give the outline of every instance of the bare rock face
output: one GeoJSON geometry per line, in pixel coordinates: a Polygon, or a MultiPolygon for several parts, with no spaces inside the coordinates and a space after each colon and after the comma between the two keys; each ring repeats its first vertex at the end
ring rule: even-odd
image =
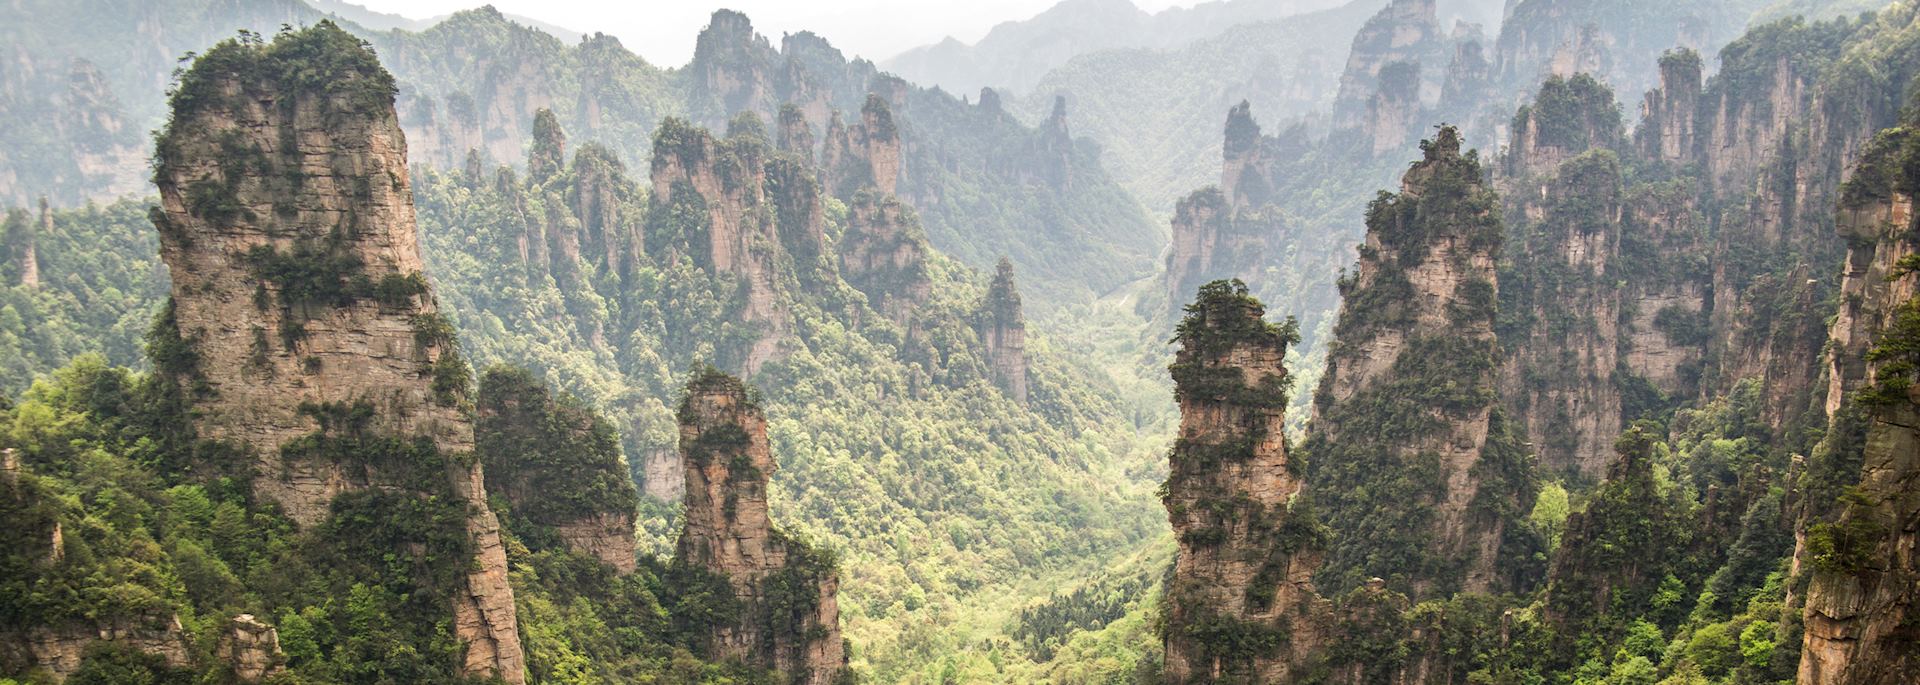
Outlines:
{"type": "Polygon", "coordinates": [[[1806,527],[1799,562],[1812,567],[1804,614],[1805,631],[1798,683],[1903,684],[1920,678],[1920,640],[1913,628],[1920,614],[1920,498],[1920,384],[1914,376],[1920,345],[1920,275],[1915,272],[1920,246],[1915,237],[1920,221],[1914,211],[1915,189],[1920,187],[1920,157],[1911,115],[1905,127],[1886,130],[1869,145],[1841,197],[1838,226],[1850,247],[1842,288],[1845,296],[1830,337],[1828,410],[1835,417],[1824,450],[1858,455],[1861,477],[1852,494],[1836,504],[1837,514],[1806,527]],[[1864,430],[1848,430],[1845,419],[1856,412],[1865,422],[1864,430]]]}
{"type": "Polygon", "coordinates": [[[1305,482],[1291,465],[1283,430],[1289,378],[1283,364],[1286,347],[1299,339],[1295,325],[1279,326],[1263,321],[1264,308],[1239,281],[1216,281],[1201,288],[1175,339],[1181,345],[1171,369],[1181,410],[1180,434],[1169,457],[1170,472],[1162,498],[1181,548],[1164,596],[1166,680],[1171,683],[1286,682],[1304,675],[1323,649],[1322,632],[1330,607],[1314,593],[1311,579],[1321,560],[1322,533],[1298,498],[1305,482]]]}
{"type": "Polygon", "coordinates": [[[79,670],[88,647],[100,642],[119,644],[147,654],[161,657],[168,666],[184,669],[190,665],[192,652],[189,639],[178,617],[171,614],[150,614],[142,616],[107,620],[89,624],[71,624],[64,626],[39,626],[26,631],[25,646],[36,667],[45,669],[58,680],[63,680],[79,670]]]}
{"type": "Polygon", "coordinates": [[[1026,329],[1022,312],[1020,296],[1014,282],[1013,264],[1004,256],[998,262],[996,272],[978,316],[978,331],[986,347],[987,361],[997,385],[1018,403],[1026,404],[1028,397],[1027,362],[1025,352],[1026,329]]]}
{"type": "Polygon", "coordinates": [[[1424,157],[1405,174],[1400,193],[1376,199],[1367,216],[1368,231],[1356,273],[1340,284],[1344,300],[1324,375],[1315,397],[1316,418],[1303,448],[1309,455],[1307,473],[1320,512],[1342,541],[1332,549],[1321,587],[1343,592],[1376,575],[1417,600],[1463,591],[1488,592],[1511,586],[1514,572],[1503,560],[1530,555],[1504,545],[1510,518],[1532,507],[1532,459],[1495,401],[1495,261],[1503,236],[1496,196],[1484,185],[1477,153],[1462,153],[1457,130],[1444,126],[1434,139],[1422,142],[1424,157]],[[1382,558],[1426,560],[1393,568],[1372,568],[1382,558]],[[1490,507],[1507,515],[1482,515],[1490,507]]]}
{"type": "Polygon", "coordinates": [[[215,650],[215,658],[228,666],[236,680],[243,683],[256,683],[283,670],[284,656],[281,650],[277,630],[272,626],[258,621],[250,614],[241,614],[234,617],[220,638],[215,650]]]}
{"type": "Polygon", "coordinates": [[[663,502],[679,501],[685,494],[685,480],[684,465],[677,452],[671,449],[652,449],[644,455],[642,470],[643,476],[643,490],[645,494],[663,502]]]}
{"type": "MultiPolygon", "coordinates": [[[[1354,37],[1335,102],[1335,111],[1348,121],[1366,111],[1370,97],[1379,90],[1377,78],[1386,66],[1395,62],[1440,65],[1444,58],[1444,41],[1437,21],[1435,0],[1395,0],[1366,22],[1354,37]]],[[[1419,90],[1417,86],[1414,90],[1417,101],[1419,90]]]]}
{"type": "Polygon", "coordinates": [[[904,325],[916,307],[925,302],[931,292],[931,283],[925,266],[930,248],[913,209],[893,197],[868,190],[855,194],[848,206],[848,226],[839,246],[841,275],[848,283],[867,295],[869,304],[889,319],[904,325]]]}
{"type": "Polygon", "coordinates": [[[1696,159],[1696,117],[1702,92],[1701,58],[1697,52],[1685,48],[1664,54],[1660,61],[1660,87],[1646,93],[1641,106],[1642,123],[1634,133],[1641,157],[1685,164],[1696,159]]]}
{"type": "Polygon", "coordinates": [[[1364,130],[1368,138],[1372,140],[1372,152],[1376,155],[1400,149],[1416,134],[1413,130],[1421,108],[1419,96],[1420,84],[1420,66],[1418,62],[1395,61],[1382,66],[1376,75],[1377,87],[1367,104],[1366,124],[1364,130]]]}
{"type": "Polygon", "coordinates": [[[871,188],[885,195],[893,195],[902,173],[902,145],[899,131],[887,101],[878,95],[869,93],[858,123],[846,125],[836,111],[828,126],[821,164],[829,189],[837,196],[847,199],[863,188],[871,188]]]}
{"type": "Polygon", "coordinates": [[[679,409],[680,449],[686,475],[684,526],[674,561],[675,566],[700,570],[718,577],[731,591],[739,609],[737,623],[710,625],[709,642],[712,657],[737,659],[777,669],[799,684],[822,685],[833,682],[847,667],[837,605],[838,574],[833,558],[773,528],[768,511],[767,483],[777,467],[766,438],[766,422],[759,406],[738,379],[710,370],[694,378],[679,409]]]}
{"type": "Polygon", "coordinates": [[[454,600],[455,636],[468,646],[464,673],[522,683],[525,671],[497,521],[488,508],[480,466],[453,457],[475,447],[466,401],[468,372],[422,272],[406,159],[406,143],[393,110],[393,80],[357,39],[325,21],[311,29],[285,34],[270,45],[227,43],[201,57],[181,81],[170,124],[156,140],[157,225],[174,290],[165,330],[192,351],[188,360],[159,364],[191,401],[199,435],[248,449],[256,460],[255,492],[306,527],[326,519],[333,497],[349,491],[397,486],[378,465],[281,449],[293,440],[329,430],[322,419],[347,413],[364,416],[356,431],[429,442],[445,464],[444,494],[468,504],[466,529],[477,556],[454,600]],[[329,73],[314,76],[286,65],[325,52],[329,73]]]}
{"type": "MultiPolygon", "coordinates": [[[[742,350],[728,352],[727,364],[749,375],[780,354],[779,343],[791,326],[786,308],[780,304],[776,252],[763,246],[782,244],[790,230],[802,241],[821,234],[818,212],[780,212],[776,206],[779,197],[769,192],[768,173],[776,161],[762,130],[757,135],[749,125],[724,138],[715,138],[709,131],[669,117],[656,134],[651,173],[652,183],[647,253],[668,256],[677,251],[713,273],[738,277],[745,292],[739,316],[745,321],[761,324],[761,334],[742,350]]],[[[785,189],[789,193],[816,194],[811,186],[785,189]]]]}

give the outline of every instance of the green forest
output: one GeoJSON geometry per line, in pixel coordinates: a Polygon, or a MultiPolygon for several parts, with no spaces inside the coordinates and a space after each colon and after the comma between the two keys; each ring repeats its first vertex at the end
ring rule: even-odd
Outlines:
{"type": "Polygon", "coordinates": [[[1680,685],[1889,684],[1920,681],[1920,568],[1913,565],[1920,447],[1920,8],[1910,0],[1782,3],[1358,0],[1277,9],[1246,0],[1122,13],[1064,1],[1040,17],[1000,16],[991,41],[910,51],[922,73],[1019,74],[1018,82],[957,94],[884,71],[867,34],[832,22],[775,37],[738,11],[713,8],[677,67],[612,24],[565,39],[490,6],[419,21],[331,0],[26,1],[1,9],[0,221],[0,685],[215,683],[904,683],[1680,685]],[[1098,42],[1077,31],[1118,21],[1137,23],[1098,42]]]}

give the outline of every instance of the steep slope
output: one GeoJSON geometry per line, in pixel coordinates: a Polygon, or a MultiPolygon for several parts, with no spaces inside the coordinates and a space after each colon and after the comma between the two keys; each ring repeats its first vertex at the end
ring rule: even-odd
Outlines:
{"type": "Polygon", "coordinates": [[[1320,634],[1329,606],[1315,594],[1310,580],[1319,564],[1325,534],[1300,495],[1304,482],[1289,460],[1283,419],[1291,380],[1282,364],[1287,346],[1299,338],[1293,323],[1281,326],[1265,322],[1263,308],[1239,282],[1216,281],[1201,288],[1174,340],[1181,345],[1170,368],[1182,414],[1179,436],[1169,456],[1169,475],[1161,497],[1181,547],[1165,589],[1166,680],[1171,683],[1280,682],[1304,676],[1325,647],[1320,634]]]}
{"type": "Polygon", "coordinates": [[[1049,72],[1026,94],[1008,98],[1008,107],[1025,121],[1038,122],[1047,116],[1056,96],[1066,96],[1080,132],[1101,145],[1103,163],[1120,184],[1156,213],[1169,211],[1184,190],[1199,187],[1215,174],[1218,149],[1213,134],[1221,112],[1245,99],[1272,121],[1291,122],[1330,106],[1346,47],[1326,37],[1352,35],[1384,3],[1377,0],[1359,0],[1334,7],[1275,20],[1239,24],[1212,37],[1161,51],[1140,48],[1097,52],[1077,57],[1049,72]]]}
{"type": "Polygon", "coordinates": [[[1814,506],[1835,510],[1831,520],[1818,520],[1808,527],[1802,560],[1811,567],[1804,619],[1806,627],[1799,682],[1844,683],[1896,683],[1920,677],[1914,626],[1917,568],[1912,552],[1920,506],[1913,481],[1920,470],[1920,405],[1914,377],[1920,356],[1920,299],[1916,299],[1916,255],[1914,197],[1920,190],[1920,147],[1913,130],[1920,110],[1909,109],[1901,127],[1885,130],[1868,146],[1841,196],[1838,227],[1850,248],[1842,287],[1847,296],[1832,329],[1829,407],[1836,417],[1825,448],[1838,464],[1858,464],[1858,483],[1836,503],[1814,502],[1814,506]]]}
{"type": "Polygon", "coordinates": [[[720,617],[705,628],[714,656],[766,663],[801,685],[826,685],[840,681],[847,662],[840,633],[837,589],[839,581],[834,558],[773,528],[768,511],[767,482],[777,468],[767,441],[765,417],[745,386],[736,379],[711,370],[691,379],[679,411],[680,453],[687,479],[684,524],[674,561],[676,566],[719,577],[733,600],[731,619],[720,617]]]}
{"type": "MultiPolygon", "coordinates": [[[[1154,530],[1150,469],[1132,466],[1150,460],[1092,372],[1071,365],[1025,322],[1026,288],[968,271],[923,242],[912,205],[866,184],[844,203],[825,190],[826,171],[795,152],[780,150],[766,126],[747,114],[721,135],[677,120],[662,126],[649,189],[597,144],[580,145],[560,171],[538,183],[503,168],[424,173],[420,194],[430,265],[477,361],[525,366],[605,412],[619,432],[634,477],[651,496],[640,504],[643,548],[666,549],[676,515],[656,498],[678,496],[677,420],[669,403],[696,363],[714,364],[764,389],[769,442],[780,467],[769,494],[771,511],[795,530],[844,551],[846,583],[839,598],[855,667],[883,680],[906,679],[930,655],[958,649],[969,615],[1008,611],[1050,589],[1017,584],[1030,577],[1054,578],[1130,552],[1154,530]]],[[[1024,658],[979,667],[1014,672],[1024,658]]]]}
{"type": "MultiPolygon", "coordinates": [[[[1097,148],[1072,143],[1048,145],[1045,133],[936,89],[919,88],[842,54],[821,37],[804,32],[784,37],[777,48],[737,12],[720,10],[702,33],[693,63],[675,71],[648,64],[611,37],[595,34],[572,45],[487,7],[455,14],[420,32],[348,29],[374,43],[396,76],[401,124],[411,134],[410,159],[446,169],[462,167],[476,149],[483,160],[517,162],[528,144],[535,114],[544,108],[579,139],[598,141],[628,165],[649,165],[653,132],[663,119],[676,115],[718,130],[743,109],[775,123],[782,104],[795,104],[819,141],[835,109],[856,117],[870,92],[882,95],[897,121],[901,149],[899,195],[921,209],[932,243],[979,269],[1007,255],[1027,274],[1035,305],[1083,300],[1147,273],[1162,237],[1158,228],[1101,168],[1097,148]],[[1063,164],[1073,184],[1046,184],[1030,171],[1063,164]]],[[[308,25],[324,16],[293,0],[245,4],[229,13],[189,0],[155,3],[26,3],[0,8],[0,19],[20,47],[0,76],[0,116],[17,117],[0,155],[0,200],[20,205],[47,194],[60,206],[137,191],[142,166],[138,132],[156,121],[177,56],[243,29],[270,33],[279,27],[308,25]],[[72,62],[76,57],[107,65],[103,70],[72,62]]]]}
{"type": "MultiPolygon", "coordinates": [[[[154,218],[174,288],[161,334],[182,344],[175,363],[160,367],[178,383],[202,438],[234,445],[257,460],[253,489],[305,528],[325,523],[343,496],[379,511],[384,490],[414,491],[445,498],[460,517],[469,563],[458,587],[429,588],[452,594],[453,633],[466,649],[464,673],[524,683],[525,667],[497,519],[487,506],[482,469],[472,460],[473,426],[464,408],[471,376],[422,273],[402,135],[392,108],[393,81],[356,39],[325,22],[267,45],[226,42],[195,62],[173,97],[173,117],[156,140],[155,177],[162,203],[154,218]],[[361,451],[377,444],[390,453],[361,451]]],[[[447,535],[447,531],[417,530],[418,535],[447,535]]]]}
{"type": "Polygon", "coordinates": [[[1494,269],[1503,236],[1496,196],[1483,184],[1477,152],[1461,153],[1458,131],[1444,126],[1433,140],[1422,142],[1424,157],[1405,174],[1399,194],[1382,194],[1367,211],[1368,236],[1355,274],[1341,282],[1343,303],[1327,365],[1314,399],[1315,417],[1305,443],[1307,480],[1335,537],[1321,583],[1343,592],[1376,575],[1387,579],[1390,587],[1422,598],[1460,591],[1487,592],[1516,586],[1511,561],[1530,555],[1518,517],[1533,506],[1532,459],[1498,406],[1494,390],[1496,344],[1493,329],[1497,288],[1494,269]]]}

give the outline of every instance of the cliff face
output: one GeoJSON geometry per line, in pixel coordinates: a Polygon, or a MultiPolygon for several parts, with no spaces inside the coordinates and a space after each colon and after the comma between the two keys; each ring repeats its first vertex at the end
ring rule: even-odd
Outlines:
{"type": "Polygon", "coordinates": [[[848,206],[847,227],[839,245],[841,275],[846,282],[867,295],[870,306],[894,322],[905,325],[915,309],[930,296],[931,284],[925,267],[929,249],[914,210],[892,197],[867,190],[854,194],[848,206]]]}
{"type": "Polygon", "coordinates": [[[1662,55],[1659,63],[1660,75],[1658,88],[1648,91],[1643,98],[1640,112],[1641,124],[1634,132],[1637,149],[1642,157],[1680,164],[1691,163],[1697,156],[1696,122],[1702,91],[1702,65],[1699,53],[1685,48],[1662,55]]]}
{"type": "Polygon", "coordinates": [[[996,384],[1018,403],[1027,404],[1028,398],[1026,343],[1026,329],[1019,294],[1014,282],[1014,269],[1010,260],[1003,258],[999,261],[994,276],[978,314],[977,331],[985,344],[987,360],[996,384]]]}
{"type": "Polygon", "coordinates": [[[1532,460],[1495,402],[1495,263],[1503,236],[1497,198],[1482,183],[1477,153],[1461,153],[1458,132],[1449,127],[1422,145],[1425,158],[1405,174],[1399,194],[1383,195],[1368,208],[1368,231],[1356,272],[1340,284],[1344,300],[1325,372],[1315,396],[1316,416],[1303,449],[1309,454],[1307,476],[1319,507],[1338,540],[1320,577],[1321,587],[1344,591],[1373,576],[1383,576],[1392,588],[1421,598],[1462,590],[1484,592],[1512,586],[1511,569],[1500,561],[1523,551],[1509,548],[1517,517],[1532,506],[1532,460]]]}
{"type": "MultiPolygon", "coordinates": [[[[1367,109],[1369,97],[1378,91],[1378,76],[1391,63],[1430,64],[1437,68],[1444,60],[1446,50],[1440,28],[1437,22],[1435,0],[1395,0],[1366,22],[1354,37],[1335,101],[1335,111],[1350,116],[1360,114],[1367,109]]],[[[1412,92],[1418,100],[1421,88],[1415,87],[1412,92]]]]}
{"type": "Polygon", "coordinates": [[[890,108],[886,101],[876,94],[869,94],[861,112],[860,120],[852,125],[845,124],[837,111],[833,113],[826,130],[821,166],[830,191],[841,198],[850,198],[861,189],[871,188],[884,195],[893,195],[902,172],[902,146],[899,131],[890,108]]]}
{"type": "MultiPolygon", "coordinates": [[[[1243,101],[1229,110],[1224,128],[1222,168],[1219,187],[1203,188],[1178,201],[1171,225],[1171,243],[1167,252],[1165,272],[1166,309],[1162,315],[1173,321],[1180,316],[1180,304],[1204,283],[1221,279],[1243,279],[1265,301],[1285,304],[1290,311],[1318,312],[1333,309],[1336,292],[1320,275],[1337,271],[1350,260],[1346,245],[1314,234],[1275,203],[1275,188],[1291,171],[1284,164],[1302,153],[1301,131],[1295,129],[1278,136],[1265,135],[1253,117],[1249,104],[1243,101]]],[[[1309,331],[1318,325],[1318,316],[1310,314],[1302,326],[1309,331]]]]}
{"type": "Polygon", "coordinates": [[[733,620],[707,625],[709,645],[714,657],[738,659],[778,669],[800,684],[823,685],[833,682],[846,668],[846,655],[840,634],[837,598],[838,574],[833,558],[773,528],[768,511],[767,484],[777,466],[767,443],[765,416],[740,380],[710,370],[692,380],[679,410],[680,450],[686,475],[684,526],[674,561],[676,566],[701,570],[718,577],[730,590],[736,609],[733,620]]]}
{"type": "Polygon", "coordinates": [[[633,528],[634,492],[613,426],[577,399],[552,397],[545,385],[524,370],[490,370],[481,381],[476,414],[477,449],[486,468],[488,491],[506,498],[515,516],[551,530],[570,549],[599,559],[623,573],[634,571],[637,561],[633,528]]]}
{"type": "Polygon", "coordinates": [[[465,532],[476,556],[453,600],[455,637],[467,646],[464,673],[524,681],[524,666],[497,521],[487,505],[480,465],[458,457],[474,450],[473,426],[464,408],[469,374],[422,273],[403,138],[394,112],[392,80],[357,39],[326,23],[263,46],[228,43],[201,57],[181,81],[169,127],[157,139],[155,178],[161,206],[153,215],[174,288],[165,333],[185,342],[196,362],[164,368],[191,403],[199,436],[243,447],[255,458],[254,492],[308,528],[325,520],[336,495],[371,488],[421,489],[466,503],[465,532]],[[421,469],[317,454],[339,431],[386,436],[432,446],[423,457],[439,460],[442,479],[401,476],[421,469]],[[319,55],[327,58],[330,72],[311,80],[290,65],[319,55]]]}
{"type": "Polygon", "coordinates": [[[1920,366],[1920,256],[1914,200],[1920,193],[1920,141],[1910,114],[1905,127],[1886,130],[1868,147],[1841,198],[1837,227],[1849,245],[1841,310],[1833,322],[1830,340],[1828,410],[1835,418],[1825,450],[1859,465],[1859,484],[1838,503],[1811,502],[1812,506],[1838,508],[1837,516],[1808,525],[1801,557],[1812,569],[1804,613],[1805,633],[1799,683],[1909,683],[1920,677],[1920,635],[1914,628],[1920,615],[1920,561],[1914,554],[1920,533],[1920,387],[1914,370],[1920,366]],[[1856,413],[1865,420],[1864,434],[1854,437],[1843,421],[1856,413]]]}
{"type": "Polygon", "coordinates": [[[1217,281],[1204,286],[1179,327],[1173,374],[1182,418],[1162,498],[1181,548],[1164,596],[1166,680],[1173,683],[1280,682],[1304,676],[1324,646],[1321,633],[1329,608],[1314,592],[1311,580],[1321,558],[1322,533],[1299,497],[1304,482],[1291,464],[1283,430],[1289,377],[1282,363],[1287,346],[1299,340],[1295,325],[1277,326],[1263,321],[1264,307],[1238,282],[1217,281]]]}
{"type": "Polygon", "coordinates": [[[787,311],[781,305],[776,251],[766,246],[784,244],[788,237],[809,243],[822,234],[818,212],[781,212],[779,206],[799,200],[786,198],[818,195],[810,183],[797,188],[768,183],[769,172],[780,169],[763,132],[744,127],[723,139],[671,117],[665,121],[656,138],[652,167],[652,191],[646,251],[669,263],[676,252],[713,273],[737,278],[745,292],[738,316],[759,329],[741,350],[726,350],[723,362],[750,375],[779,354],[780,339],[791,329],[787,311]]]}

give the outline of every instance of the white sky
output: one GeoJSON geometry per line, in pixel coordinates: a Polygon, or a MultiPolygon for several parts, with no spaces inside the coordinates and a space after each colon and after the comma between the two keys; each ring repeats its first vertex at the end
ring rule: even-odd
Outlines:
{"type": "MultiPolygon", "coordinates": [[[[950,34],[968,44],[983,36],[997,22],[1029,18],[1055,4],[1054,0],[346,0],[373,10],[420,19],[491,4],[504,12],[533,18],[585,33],[600,32],[617,36],[627,48],[659,66],[682,66],[691,58],[695,38],[713,11],[722,7],[742,11],[752,19],[756,30],[778,44],[781,34],[809,30],[821,35],[851,57],[856,55],[879,61],[916,46],[937,42],[950,34]]],[[[1135,4],[1151,12],[1175,5],[1190,6],[1199,0],[1134,0],[1135,4]]]]}

